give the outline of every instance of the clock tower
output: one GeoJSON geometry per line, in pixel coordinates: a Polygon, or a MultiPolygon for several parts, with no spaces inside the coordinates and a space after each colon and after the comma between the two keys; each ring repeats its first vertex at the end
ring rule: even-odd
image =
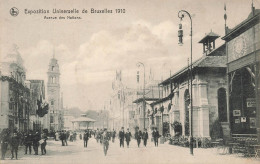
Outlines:
{"type": "Polygon", "coordinates": [[[49,63],[49,66],[47,74],[48,75],[47,90],[47,94],[49,105],[49,122],[50,123],[49,126],[50,130],[56,130],[54,131],[60,130],[59,120],[59,116],[61,112],[61,108],[60,95],[60,81],[59,83],[60,78],[60,74],[59,67],[57,59],[55,59],[54,54],[53,56],[49,63]]]}

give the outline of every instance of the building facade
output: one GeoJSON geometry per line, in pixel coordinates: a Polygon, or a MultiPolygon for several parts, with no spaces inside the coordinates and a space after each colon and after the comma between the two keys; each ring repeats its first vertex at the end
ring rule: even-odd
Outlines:
{"type": "Polygon", "coordinates": [[[36,130],[49,129],[49,119],[47,114],[46,114],[42,117],[37,114],[38,106],[37,101],[43,102],[42,103],[42,105],[45,101],[45,88],[44,81],[42,80],[28,80],[28,87],[30,88],[31,96],[31,100],[30,98],[31,103],[30,118],[30,126],[32,130],[36,130]]]}
{"type": "Polygon", "coordinates": [[[232,29],[226,28],[226,35],[222,39],[226,40],[227,48],[226,46],[227,58],[228,86],[228,117],[230,125],[232,135],[239,134],[247,136],[251,135],[257,137],[260,142],[260,117],[259,92],[260,81],[259,77],[260,43],[260,9],[255,9],[252,4],[252,10],[248,17],[248,18],[232,29]]]}
{"type": "Polygon", "coordinates": [[[5,52],[6,53],[2,55],[7,57],[2,58],[0,72],[1,70],[0,77],[0,129],[9,128],[11,131],[18,130],[22,132],[26,131],[25,132],[29,130],[29,121],[30,103],[29,98],[30,100],[30,91],[27,87],[25,83],[26,75],[26,71],[23,65],[23,61],[16,45],[13,45],[13,47],[5,52]]]}
{"type": "Polygon", "coordinates": [[[158,125],[161,125],[161,132],[163,135],[162,124],[168,124],[169,130],[172,136],[176,133],[171,125],[176,121],[182,124],[182,136],[190,136],[190,97],[191,99],[190,91],[192,88],[193,94],[192,98],[193,104],[193,123],[193,137],[211,137],[210,133],[213,129],[214,124],[217,122],[223,122],[223,129],[227,123],[226,94],[227,81],[226,78],[226,65],[225,44],[215,49],[215,40],[220,36],[210,31],[199,43],[203,43],[203,56],[197,60],[193,62],[192,77],[190,75],[190,66],[185,67],[177,72],[172,76],[159,84],[163,91],[163,98],[154,103],[153,104],[154,108],[160,111],[160,112],[156,114],[156,122],[159,121],[158,125]],[[190,87],[190,82],[191,78],[193,83],[190,87]]]}

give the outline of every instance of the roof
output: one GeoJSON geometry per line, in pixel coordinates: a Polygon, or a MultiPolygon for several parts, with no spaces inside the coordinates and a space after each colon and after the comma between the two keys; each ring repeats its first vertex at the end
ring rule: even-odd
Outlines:
{"type": "Polygon", "coordinates": [[[210,33],[206,34],[206,35],[203,39],[198,42],[200,43],[204,43],[208,41],[208,39],[210,43],[211,42],[215,40],[220,37],[219,35],[211,31],[210,33]]]}
{"type": "Polygon", "coordinates": [[[228,40],[233,37],[235,37],[239,34],[237,33],[242,33],[248,29],[248,26],[254,26],[255,23],[259,23],[260,13],[260,9],[255,9],[253,15],[253,11],[251,12],[247,18],[248,19],[246,19],[232,29],[228,29],[227,32],[227,34],[223,37],[221,38],[224,40],[228,40]]]}
{"type": "Polygon", "coordinates": [[[143,97],[139,98],[132,102],[135,103],[139,103],[145,100],[146,101],[156,101],[160,98],[149,98],[145,97],[144,100],[143,97]]]}
{"type": "Polygon", "coordinates": [[[81,117],[71,120],[71,122],[95,122],[96,120],[86,117],[81,117]]]}
{"type": "Polygon", "coordinates": [[[172,91],[168,96],[161,99],[159,99],[156,101],[152,103],[151,102],[151,106],[154,106],[155,105],[163,102],[169,100],[173,98],[174,94],[172,91]]]}
{"type": "MultiPolygon", "coordinates": [[[[206,68],[204,67],[211,68],[226,68],[226,56],[202,56],[202,57],[193,62],[192,66],[194,67],[192,68],[199,68],[197,67],[206,68]]],[[[178,71],[170,77],[159,84],[160,85],[166,84],[170,82],[172,80],[178,77],[188,71],[188,67],[186,66],[178,71]]],[[[216,49],[214,49],[211,53],[213,53],[218,50],[216,49]]],[[[219,47],[220,49],[224,44],[219,47]]]]}

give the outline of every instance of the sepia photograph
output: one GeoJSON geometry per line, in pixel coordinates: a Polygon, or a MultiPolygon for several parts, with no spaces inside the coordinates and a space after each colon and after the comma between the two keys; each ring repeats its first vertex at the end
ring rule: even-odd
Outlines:
{"type": "Polygon", "coordinates": [[[254,164],[260,163],[260,44],[260,0],[87,0],[0,0],[0,149],[0,164],[80,164],[84,163],[99,164],[254,164]]]}

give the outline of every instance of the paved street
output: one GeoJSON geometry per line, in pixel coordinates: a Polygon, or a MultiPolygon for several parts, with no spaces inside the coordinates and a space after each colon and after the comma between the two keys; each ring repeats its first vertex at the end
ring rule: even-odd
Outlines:
{"type": "Polygon", "coordinates": [[[99,144],[93,139],[90,138],[88,148],[83,148],[83,141],[72,142],[68,142],[69,146],[62,147],[59,141],[49,141],[47,148],[47,155],[42,156],[42,155],[37,156],[33,155],[23,155],[23,152],[19,152],[19,160],[10,160],[9,156],[7,156],[7,160],[0,162],[1,163],[9,163],[7,164],[16,163],[59,163],[116,163],[120,164],[125,163],[176,163],[197,163],[201,164],[220,163],[233,163],[237,164],[254,163],[259,163],[260,161],[253,158],[249,159],[235,155],[221,155],[217,153],[216,149],[194,149],[194,156],[189,156],[189,149],[181,147],[169,145],[168,143],[163,144],[159,144],[159,147],[155,147],[150,141],[147,148],[143,147],[143,144],[139,149],[136,144],[136,140],[132,140],[130,144],[130,148],[119,148],[118,140],[114,143],[110,143],[109,151],[107,156],[104,156],[103,151],[103,147],[99,144]]]}

